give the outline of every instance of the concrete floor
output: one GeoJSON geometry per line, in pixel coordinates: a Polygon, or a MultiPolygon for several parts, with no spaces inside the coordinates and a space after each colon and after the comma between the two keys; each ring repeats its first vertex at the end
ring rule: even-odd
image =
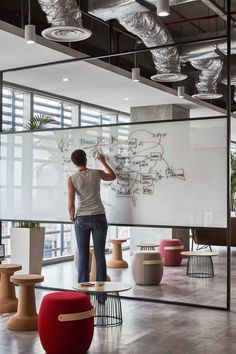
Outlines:
{"type": "MultiPolygon", "coordinates": [[[[235,291],[232,291],[232,311],[213,310],[189,307],[137,301],[126,299],[122,299],[123,319],[122,327],[106,328],[95,328],[92,344],[88,353],[105,354],[111,353],[116,354],[153,354],[200,354],[204,353],[211,354],[231,354],[235,353],[236,339],[236,310],[235,291]]],[[[133,284],[130,271],[126,270],[109,269],[109,273],[113,281],[131,282],[134,286],[132,291],[126,293],[127,296],[145,296],[153,299],[157,295],[167,299],[196,302],[209,303],[215,306],[225,305],[225,258],[223,254],[214,260],[216,275],[214,279],[193,279],[186,277],[186,265],[178,268],[166,268],[162,284],[158,287],[138,287],[133,284]]],[[[6,330],[6,321],[10,314],[0,315],[0,354],[43,354],[44,352],[36,332],[14,332],[6,330]]],[[[76,272],[73,261],[44,267],[43,272],[45,276],[45,285],[68,288],[76,281],[76,272]]],[[[39,307],[42,297],[48,292],[36,289],[37,306],[39,307]]],[[[128,251],[124,258],[129,259],[128,251]]],[[[233,270],[236,265],[233,257],[233,270]]],[[[233,271],[233,289],[235,284],[233,271]]]]}

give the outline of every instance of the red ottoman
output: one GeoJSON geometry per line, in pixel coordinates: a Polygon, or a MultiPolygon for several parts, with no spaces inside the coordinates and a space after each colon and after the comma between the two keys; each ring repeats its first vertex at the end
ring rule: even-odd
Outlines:
{"type": "Polygon", "coordinates": [[[82,354],[86,353],[90,346],[92,341],[94,329],[94,309],[90,302],[89,297],[85,294],[74,292],[56,292],[44,296],[40,308],[38,319],[38,330],[41,343],[45,351],[49,354],[82,354]]]}
{"type": "Polygon", "coordinates": [[[181,263],[182,259],[181,250],[182,252],[184,247],[182,241],[178,239],[163,239],[161,240],[160,241],[159,252],[160,252],[164,260],[164,266],[179,266],[181,263]]]}

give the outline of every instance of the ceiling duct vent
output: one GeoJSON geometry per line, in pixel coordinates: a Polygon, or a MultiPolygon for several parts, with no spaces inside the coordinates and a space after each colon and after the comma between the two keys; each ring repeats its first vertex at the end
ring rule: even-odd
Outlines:
{"type": "MultiPolygon", "coordinates": [[[[173,39],[169,32],[163,23],[159,19],[157,15],[150,11],[146,12],[140,12],[133,14],[129,14],[125,16],[118,18],[119,23],[123,26],[130,32],[134,34],[140,38],[147,47],[159,46],[174,43],[173,39]]],[[[154,64],[158,73],[150,78],[155,81],[166,82],[182,81],[187,78],[187,75],[180,73],[180,65],[178,52],[176,47],[166,47],[168,48],[163,48],[151,50],[151,52],[154,64]]]]}
{"type": "Polygon", "coordinates": [[[76,0],[38,0],[42,10],[46,13],[48,22],[53,26],[42,31],[42,36],[50,40],[61,42],[72,42],[84,40],[90,37],[92,33],[90,30],[83,28],[82,23],[81,16],[81,12],[77,4],[76,0]]]}
{"type": "Polygon", "coordinates": [[[198,98],[202,100],[218,99],[224,95],[217,93],[217,81],[219,77],[222,70],[223,62],[220,58],[215,58],[213,59],[191,60],[192,66],[197,69],[200,70],[199,79],[196,86],[198,92],[191,97],[198,98]]]}

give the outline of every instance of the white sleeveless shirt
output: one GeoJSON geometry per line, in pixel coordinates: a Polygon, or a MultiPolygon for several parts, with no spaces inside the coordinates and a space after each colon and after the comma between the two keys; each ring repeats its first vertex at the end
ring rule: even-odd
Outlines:
{"type": "Polygon", "coordinates": [[[76,210],[76,216],[80,216],[101,214],[105,214],[104,206],[103,206],[100,195],[100,183],[101,179],[98,170],[89,169],[81,172],[79,170],[71,175],[71,179],[77,194],[78,204],[76,210]]]}

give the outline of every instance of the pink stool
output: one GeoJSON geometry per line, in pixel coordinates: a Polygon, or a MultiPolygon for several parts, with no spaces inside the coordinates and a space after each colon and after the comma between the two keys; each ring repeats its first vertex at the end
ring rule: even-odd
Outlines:
{"type": "Polygon", "coordinates": [[[161,254],[164,260],[164,266],[179,266],[181,263],[182,259],[181,250],[182,252],[184,247],[182,241],[178,239],[162,239],[160,242],[159,251],[161,254]]]}

